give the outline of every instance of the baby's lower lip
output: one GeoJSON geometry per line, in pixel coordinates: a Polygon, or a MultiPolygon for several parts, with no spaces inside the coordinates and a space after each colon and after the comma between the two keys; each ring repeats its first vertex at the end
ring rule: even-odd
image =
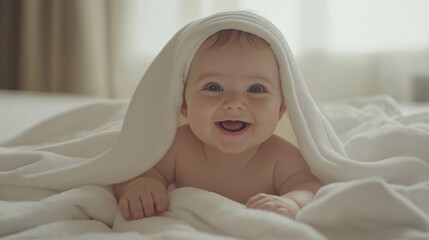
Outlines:
{"type": "Polygon", "coordinates": [[[245,125],[244,127],[237,130],[231,130],[229,131],[223,127],[221,122],[216,122],[215,124],[218,129],[224,134],[228,136],[235,136],[240,135],[244,133],[250,128],[251,124],[252,123],[245,123],[245,125]]]}

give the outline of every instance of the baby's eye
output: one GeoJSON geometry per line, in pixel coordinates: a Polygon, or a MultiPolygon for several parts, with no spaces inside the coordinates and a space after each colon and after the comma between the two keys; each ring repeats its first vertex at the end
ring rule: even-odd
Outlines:
{"type": "Polygon", "coordinates": [[[264,91],[264,88],[260,85],[253,85],[249,87],[248,92],[253,93],[260,93],[264,91]]]}
{"type": "Polygon", "coordinates": [[[206,88],[207,90],[215,92],[218,91],[222,91],[222,87],[218,84],[214,83],[210,83],[206,88]]]}

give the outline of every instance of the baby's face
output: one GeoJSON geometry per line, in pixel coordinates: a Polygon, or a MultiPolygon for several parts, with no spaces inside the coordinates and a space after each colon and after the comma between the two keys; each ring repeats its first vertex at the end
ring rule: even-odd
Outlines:
{"type": "Polygon", "coordinates": [[[204,42],[195,55],[189,71],[185,92],[185,100],[182,110],[193,132],[201,141],[226,153],[239,153],[257,146],[265,141],[273,134],[278,122],[285,110],[282,94],[280,89],[279,72],[276,59],[269,46],[262,39],[257,39],[256,43],[249,43],[244,35],[239,39],[232,39],[221,46],[210,47],[215,40],[213,36],[204,42]]]}

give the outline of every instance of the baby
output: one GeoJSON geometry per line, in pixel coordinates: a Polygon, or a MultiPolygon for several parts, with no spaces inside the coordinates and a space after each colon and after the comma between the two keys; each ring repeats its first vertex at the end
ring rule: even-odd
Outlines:
{"type": "Polygon", "coordinates": [[[150,217],[169,209],[169,201],[166,189],[172,182],[177,187],[194,187],[214,192],[241,203],[246,204],[247,208],[261,209],[275,212],[294,219],[300,209],[313,200],[314,195],[321,185],[311,173],[299,150],[285,140],[273,134],[278,122],[286,110],[280,85],[278,63],[268,43],[264,40],[252,34],[236,30],[222,30],[209,37],[200,47],[194,57],[190,67],[184,92],[184,99],[181,111],[189,123],[178,128],[173,144],[159,162],[152,168],[132,180],[115,185],[115,194],[119,201],[119,208],[123,217],[128,220],[150,217]]]}

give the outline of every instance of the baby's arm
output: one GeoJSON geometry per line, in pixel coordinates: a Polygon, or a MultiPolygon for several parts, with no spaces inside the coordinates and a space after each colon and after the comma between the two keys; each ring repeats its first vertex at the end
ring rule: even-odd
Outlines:
{"type": "Polygon", "coordinates": [[[166,189],[170,183],[174,181],[174,155],[173,146],[170,149],[156,165],[136,178],[123,183],[117,184],[114,187],[116,197],[119,203],[119,208],[123,217],[127,220],[137,219],[154,216],[157,213],[161,213],[169,209],[169,201],[166,189]]]}
{"type": "Polygon", "coordinates": [[[248,200],[247,207],[252,208],[257,208],[276,212],[291,218],[294,219],[299,211],[302,208],[313,200],[316,192],[319,190],[322,185],[311,173],[309,168],[299,151],[294,146],[286,156],[287,157],[280,158],[276,165],[274,172],[274,185],[278,194],[279,195],[258,194],[248,200]]]}
{"type": "Polygon", "coordinates": [[[315,193],[322,185],[318,182],[310,182],[312,183],[307,183],[300,186],[294,190],[282,195],[273,195],[261,193],[256,195],[249,199],[246,205],[249,208],[253,208],[266,210],[275,212],[288,217],[294,219],[298,213],[302,208],[313,200],[315,193]]]}

